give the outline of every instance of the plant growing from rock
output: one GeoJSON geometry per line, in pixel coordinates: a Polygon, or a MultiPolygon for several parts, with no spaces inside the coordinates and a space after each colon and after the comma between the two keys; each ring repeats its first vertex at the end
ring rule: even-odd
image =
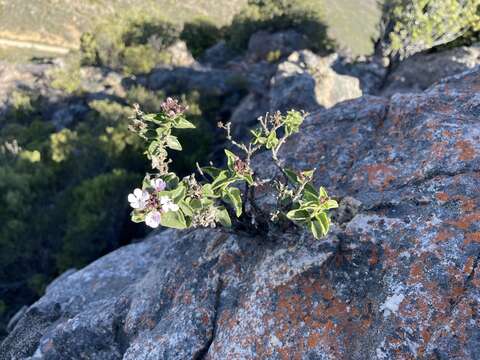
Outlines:
{"type": "Polygon", "coordinates": [[[182,147],[178,139],[172,132],[177,129],[186,129],[195,127],[184,117],[185,107],[169,97],[161,106],[162,110],[159,114],[144,114],[137,105],[130,129],[146,141],[148,145],[145,154],[150,161],[154,172],[146,174],[141,188],[137,188],[127,197],[133,210],[131,215],[133,222],[144,222],[153,229],[160,226],[179,229],[195,227],[214,227],[219,224],[223,226],[263,232],[292,223],[305,227],[317,238],[327,235],[330,225],[328,211],[338,206],[337,202],[330,198],[323,187],[315,188],[312,184],[314,170],[296,171],[285,167],[279,156],[280,150],[290,136],[299,131],[300,126],[304,120],[305,114],[293,110],[283,115],[279,112],[259,118],[259,127],[251,131],[252,137],[250,143],[240,143],[231,138],[231,123],[218,125],[226,131],[226,137],[238,154],[225,148],[226,168],[218,168],[213,166],[197,167],[198,174],[192,174],[181,179],[168,169],[170,164],[169,150],[181,151],[182,147]],[[260,177],[254,170],[254,160],[257,155],[266,151],[277,170],[271,178],[260,177]],[[269,187],[274,198],[273,206],[264,206],[256,203],[256,190],[263,187],[269,187]]]}

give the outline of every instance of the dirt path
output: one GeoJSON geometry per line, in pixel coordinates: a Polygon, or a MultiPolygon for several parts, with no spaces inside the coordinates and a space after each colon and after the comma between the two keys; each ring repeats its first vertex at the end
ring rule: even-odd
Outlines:
{"type": "Polygon", "coordinates": [[[65,55],[69,53],[71,49],[63,47],[57,46],[47,45],[40,43],[31,42],[25,41],[12,40],[0,37],[0,46],[14,47],[26,49],[30,49],[45,52],[49,52],[61,55],[65,55]]]}

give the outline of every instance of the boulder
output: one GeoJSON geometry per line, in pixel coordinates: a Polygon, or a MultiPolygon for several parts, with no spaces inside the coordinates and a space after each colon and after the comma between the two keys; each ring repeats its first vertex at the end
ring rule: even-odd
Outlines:
{"type": "Polygon", "coordinates": [[[398,67],[389,75],[386,81],[386,86],[379,92],[383,95],[390,96],[395,93],[414,92],[419,92],[426,89],[436,82],[446,77],[454,75],[475,67],[480,64],[480,44],[476,46],[456,48],[444,51],[429,53],[421,53],[414,55],[400,63],[398,67]]]}
{"type": "Polygon", "coordinates": [[[270,108],[283,111],[293,108],[309,111],[316,109],[319,105],[326,108],[329,108],[342,101],[359,97],[362,95],[359,80],[351,76],[338,74],[331,68],[336,59],[336,55],[321,57],[308,50],[292,53],[285,62],[279,64],[277,72],[271,81],[270,98],[271,104],[270,108]]]}
{"type": "Polygon", "coordinates": [[[251,36],[248,44],[248,48],[246,56],[249,61],[267,61],[274,62],[291,54],[292,52],[308,48],[309,44],[307,37],[293,30],[288,30],[272,33],[265,31],[259,31],[251,36]]]}
{"type": "Polygon", "coordinates": [[[75,272],[71,272],[49,286],[44,296],[27,310],[0,346],[0,359],[317,359],[478,359],[480,334],[480,159],[480,68],[443,81],[423,93],[394,95],[390,99],[368,96],[342,103],[331,109],[318,111],[308,117],[298,135],[282,150],[286,163],[297,168],[318,168],[316,182],[327,186],[331,194],[342,201],[342,208],[335,216],[337,221],[328,237],[318,241],[300,230],[264,237],[218,230],[161,231],[140,242],[124,247],[75,272]]]}

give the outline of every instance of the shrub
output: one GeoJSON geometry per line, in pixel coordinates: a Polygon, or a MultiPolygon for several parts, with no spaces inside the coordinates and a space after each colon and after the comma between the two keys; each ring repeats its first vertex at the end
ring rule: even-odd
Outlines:
{"type": "Polygon", "coordinates": [[[168,150],[182,151],[182,146],[178,138],[171,132],[176,129],[190,129],[195,127],[184,117],[185,107],[169,97],[162,105],[162,111],[157,114],[144,114],[138,107],[130,129],[148,143],[146,154],[156,174],[149,173],[145,176],[141,188],[137,188],[127,197],[133,210],[131,215],[134,222],[144,222],[149,226],[155,228],[161,225],[167,227],[179,229],[194,227],[214,227],[218,224],[227,227],[233,226],[258,232],[268,232],[278,224],[283,225],[291,221],[295,224],[306,227],[316,239],[327,234],[330,226],[328,211],[339,206],[335,200],[330,199],[325,189],[321,187],[317,190],[312,184],[314,170],[296,171],[284,167],[279,157],[279,150],[291,135],[298,132],[304,118],[303,114],[292,110],[283,117],[279,112],[259,119],[260,127],[252,131],[252,141],[247,144],[240,144],[231,137],[229,124],[220,126],[227,131],[227,139],[241,152],[242,157],[226,149],[227,168],[223,169],[210,166],[198,169],[204,181],[198,181],[194,173],[180,180],[177,175],[169,170],[172,161],[169,156],[168,150]],[[278,175],[271,179],[261,178],[253,171],[252,164],[255,155],[262,150],[270,151],[271,159],[278,169],[278,175]],[[255,201],[255,190],[269,184],[276,200],[276,206],[267,214],[255,201]]]}
{"type": "Polygon", "coordinates": [[[329,37],[327,33],[327,28],[322,19],[323,15],[319,9],[317,2],[305,0],[249,0],[246,8],[234,17],[231,25],[226,31],[226,37],[231,47],[238,51],[242,51],[247,48],[248,42],[252,34],[261,30],[272,32],[289,29],[294,29],[303,34],[308,38],[310,47],[313,51],[322,52],[329,52],[333,50],[335,46],[334,42],[329,37]]]}
{"type": "Polygon", "coordinates": [[[473,36],[480,28],[480,0],[387,0],[382,7],[382,19],[380,27],[380,36],[376,45],[376,52],[389,57],[394,64],[403,59],[416,53],[452,42],[465,36],[473,36]]]}
{"type": "Polygon", "coordinates": [[[171,63],[172,59],[165,50],[179,38],[181,30],[180,26],[174,24],[156,15],[147,15],[143,13],[121,14],[113,18],[108,19],[98,25],[95,31],[83,34],[81,42],[81,60],[83,64],[107,67],[130,74],[145,73],[150,71],[159,64],[171,63]]]}
{"type": "Polygon", "coordinates": [[[52,88],[64,91],[69,95],[81,93],[81,85],[80,62],[77,58],[73,57],[69,57],[64,67],[52,71],[50,75],[52,78],[51,84],[52,88]]]}
{"type": "Polygon", "coordinates": [[[216,44],[222,37],[222,31],[215,24],[208,20],[200,18],[198,18],[185,24],[182,32],[180,38],[186,42],[188,48],[194,57],[197,58],[201,57],[206,49],[216,44]]]}

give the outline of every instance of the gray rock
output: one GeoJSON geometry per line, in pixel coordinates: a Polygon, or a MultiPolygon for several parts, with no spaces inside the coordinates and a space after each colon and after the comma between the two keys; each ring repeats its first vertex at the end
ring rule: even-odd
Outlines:
{"type": "Polygon", "coordinates": [[[276,61],[289,55],[293,52],[296,51],[308,48],[308,39],[303,35],[293,30],[287,30],[285,31],[271,33],[264,31],[260,31],[252,35],[249,41],[247,53],[247,59],[253,62],[265,60],[270,61],[276,61]]]}
{"type": "Polygon", "coordinates": [[[0,346],[1,359],[239,359],[411,359],[416,358],[477,359],[480,342],[480,321],[477,314],[480,306],[480,108],[480,72],[479,68],[441,82],[423,93],[394,95],[391,99],[364,96],[312,114],[306,121],[301,132],[282,151],[286,163],[297,168],[318,168],[316,183],[326,185],[332,195],[340,199],[350,195],[362,203],[353,218],[340,226],[333,226],[330,236],[318,242],[301,231],[291,230],[275,237],[262,238],[213,230],[198,230],[185,232],[165,231],[111,253],[85,268],[56,281],[42,298],[31,307],[0,346]]]}
{"type": "Polygon", "coordinates": [[[415,92],[423,91],[435,83],[442,79],[462,72],[471,69],[480,64],[480,45],[475,46],[457,48],[433,53],[419,53],[403,61],[389,76],[386,81],[387,84],[381,92],[382,95],[390,96],[396,93],[415,92]]]}
{"type": "Polygon", "coordinates": [[[309,111],[317,109],[320,106],[329,108],[342,101],[359,97],[363,94],[362,93],[358,79],[350,76],[337,74],[332,68],[332,65],[336,59],[336,55],[324,57],[320,57],[307,50],[292,53],[287,60],[279,65],[276,75],[272,78],[270,94],[271,102],[271,109],[277,109],[283,111],[293,108],[309,111]]]}

